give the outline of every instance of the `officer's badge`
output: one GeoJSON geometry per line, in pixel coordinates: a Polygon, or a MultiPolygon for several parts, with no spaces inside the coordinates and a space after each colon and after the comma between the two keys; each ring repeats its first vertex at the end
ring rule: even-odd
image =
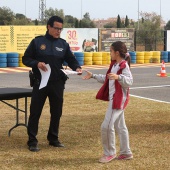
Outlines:
{"type": "Polygon", "coordinates": [[[46,49],[46,45],[44,44],[43,43],[40,47],[41,50],[45,50],[46,49]]]}

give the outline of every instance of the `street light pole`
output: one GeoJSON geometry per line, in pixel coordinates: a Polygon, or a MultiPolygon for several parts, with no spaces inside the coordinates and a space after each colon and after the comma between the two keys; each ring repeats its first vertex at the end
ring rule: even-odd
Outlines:
{"type": "Polygon", "coordinates": [[[161,0],[160,1],[160,19],[161,17],[161,0]]]}
{"type": "Polygon", "coordinates": [[[82,0],[81,1],[81,21],[82,19],[82,0]]]}
{"type": "Polygon", "coordinates": [[[26,16],[26,0],[25,1],[25,18],[26,16]]]}
{"type": "Polygon", "coordinates": [[[139,0],[138,1],[138,31],[139,29],[139,0]]]}

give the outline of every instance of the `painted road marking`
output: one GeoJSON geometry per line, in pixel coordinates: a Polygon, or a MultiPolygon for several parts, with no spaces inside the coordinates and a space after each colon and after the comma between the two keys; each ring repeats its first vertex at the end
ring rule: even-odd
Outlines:
{"type": "MultiPolygon", "coordinates": [[[[130,94],[130,96],[134,97],[148,100],[158,102],[170,104],[170,102],[165,101],[161,100],[158,100],[150,98],[140,96],[136,95],[134,95],[130,94]]],[[[137,89],[147,89],[152,88],[165,87],[170,87],[170,85],[162,85],[158,86],[152,86],[138,87],[134,87],[130,88],[130,90],[137,89]]]]}
{"type": "MultiPolygon", "coordinates": [[[[29,67],[7,67],[5,68],[0,68],[0,73],[8,73],[23,72],[27,72],[32,69],[29,67]]],[[[161,63],[148,63],[144,64],[131,64],[131,68],[146,67],[161,67],[161,63]]],[[[109,64],[107,65],[84,65],[80,67],[83,67],[81,68],[85,70],[88,69],[107,69],[109,68],[109,64]]],[[[168,66],[170,66],[170,63],[164,63],[168,66]]],[[[68,67],[64,66],[64,68],[71,69],[68,67]]]]}
{"type": "Polygon", "coordinates": [[[129,89],[143,89],[146,88],[144,89],[151,88],[164,87],[169,87],[170,85],[163,85],[159,86],[151,86],[139,87],[133,87],[129,89]]]}
{"type": "Polygon", "coordinates": [[[130,93],[130,96],[143,99],[149,100],[157,102],[165,103],[170,104],[170,102],[162,101],[163,100],[158,100],[150,98],[142,97],[143,96],[131,95],[130,93]]]}

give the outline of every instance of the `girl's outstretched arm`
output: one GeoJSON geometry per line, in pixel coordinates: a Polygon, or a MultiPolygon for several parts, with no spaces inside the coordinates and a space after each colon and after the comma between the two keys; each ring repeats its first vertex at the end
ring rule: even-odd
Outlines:
{"type": "Polygon", "coordinates": [[[91,76],[93,75],[92,72],[85,70],[86,74],[86,75],[82,77],[82,79],[87,80],[93,77],[91,76]]]}
{"type": "Polygon", "coordinates": [[[93,74],[92,72],[85,70],[85,71],[87,74],[86,75],[82,77],[82,79],[87,80],[91,78],[95,79],[100,83],[104,83],[106,76],[101,74],[93,74]]]}

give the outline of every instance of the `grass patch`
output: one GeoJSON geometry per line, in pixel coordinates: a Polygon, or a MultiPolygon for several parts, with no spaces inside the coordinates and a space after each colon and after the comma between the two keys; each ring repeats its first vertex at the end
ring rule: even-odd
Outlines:
{"type": "MultiPolygon", "coordinates": [[[[50,118],[48,101],[46,101],[40,120],[38,137],[40,150],[38,153],[33,153],[28,151],[26,143],[27,141],[27,135],[26,128],[21,126],[13,130],[10,137],[8,137],[8,131],[15,123],[15,111],[2,103],[0,104],[1,110],[0,118],[1,122],[0,131],[0,169],[6,170],[10,169],[21,170],[21,169],[28,170],[73,170],[77,169],[88,170],[109,170],[113,169],[122,170],[147,170],[145,169],[153,170],[157,169],[158,170],[168,169],[170,166],[169,156],[170,150],[169,151],[170,135],[170,109],[169,104],[160,103],[132,97],[130,98],[130,102],[125,111],[126,124],[129,130],[130,138],[130,145],[135,159],[128,161],[122,161],[114,160],[107,164],[102,164],[98,163],[98,159],[102,154],[102,150],[100,134],[100,126],[104,118],[108,103],[95,99],[96,91],[90,91],[88,92],[83,92],[65,93],[64,102],[63,114],[60,125],[60,135],[59,135],[61,142],[65,144],[65,148],[55,148],[49,146],[46,137],[49,125],[50,118]]],[[[20,99],[20,108],[24,107],[24,100],[20,99]]],[[[119,154],[119,141],[117,136],[117,151],[119,154]]],[[[10,103],[15,105],[15,101],[9,101],[10,103]]],[[[24,121],[24,119],[21,112],[21,120],[24,121]]],[[[30,98],[28,102],[30,104],[30,98]]]]}

